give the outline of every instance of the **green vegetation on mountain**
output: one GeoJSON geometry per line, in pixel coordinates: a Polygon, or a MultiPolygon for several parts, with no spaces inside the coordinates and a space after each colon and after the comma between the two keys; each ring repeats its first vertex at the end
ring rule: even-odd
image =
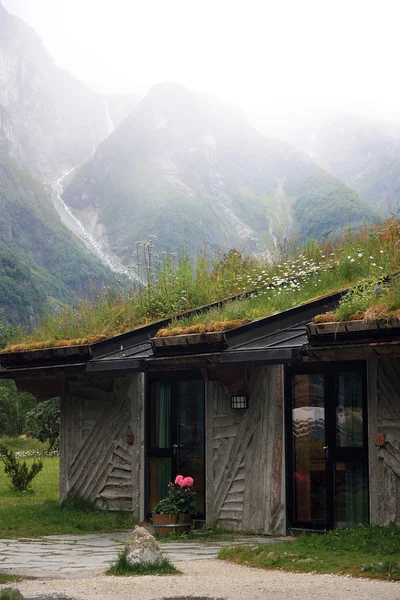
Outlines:
{"type": "Polygon", "coordinates": [[[360,198],[357,193],[345,186],[338,180],[327,174],[322,173],[317,177],[313,176],[308,179],[302,191],[298,196],[294,204],[294,215],[304,236],[313,235],[320,238],[330,233],[336,234],[345,228],[357,230],[366,222],[373,222],[375,218],[373,213],[360,198]]]}
{"type": "Polygon", "coordinates": [[[49,304],[60,306],[65,303],[72,303],[77,296],[89,294],[91,287],[100,287],[102,280],[110,279],[110,272],[87,253],[83,246],[61,223],[48,195],[43,186],[26,171],[20,168],[10,158],[0,155],[0,209],[2,216],[0,223],[0,307],[7,322],[12,323],[34,324],[49,304]]]}

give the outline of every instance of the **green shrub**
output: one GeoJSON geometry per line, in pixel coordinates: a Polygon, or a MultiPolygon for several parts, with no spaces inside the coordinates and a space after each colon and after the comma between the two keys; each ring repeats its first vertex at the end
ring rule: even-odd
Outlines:
{"type": "Polygon", "coordinates": [[[355,287],[349,290],[340,300],[338,309],[336,311],[337,318],[341,321],[347,320],[361,312],[363,312],[367,310],[375,300],[374,295],[374,289],[377,282],[376,278],[367,278],[362,281],[355,287]]]}
{"type": "Polygon", "coordinates": [[[26,419],[27,427],[31,435],[42,442],[48,442],[50,450],[54,450],[59,448],[60,418],[60,398],[53,398],[48,400],[41,402],[26,415],[26,419]]]}
{"type": "Polygon", "coordinates": [[[36,462],[33,462],[29,470],[25,461],[21,462],[17,460],[15,453],[10,450],[4,445],[0,445],[0,458],[4,464],[4,471],[10,479],[15,490],[22,492],[26,491],[34,477],[43,469],[43,462],[40,460],[36,462]]]}
{"type": "Polygon", "coordinates": [[[149,565],[132,564],[128,560],[123,550],[119,555],[116,563],[109,568],[106,573],[108,575],[120,576],[155,575],[176,575],[181,573],[166,557],[162,561],[149,565]]]}
{"type": "Polygon", "coordinates": [[[17,589],[13,588],[5,588],[1,590],[0,591],[0,600],[23,600],[24,596],[17,589]]]}

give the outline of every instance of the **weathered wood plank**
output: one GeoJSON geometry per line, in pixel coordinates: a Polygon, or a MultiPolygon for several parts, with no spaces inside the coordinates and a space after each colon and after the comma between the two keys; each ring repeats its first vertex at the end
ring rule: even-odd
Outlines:
{"type": "MultiPolygon", "coordinates": [[[[369,452],[370,460],[371,520],[382,525],[392,521],[400,525],[400,428],[398,424],[400,420],[400,359],[392,357],[380,358],[376,361],[375,391],[370,376],[369,381],[369,404],[370,420],[369,424],[370,436],[370,445],[369,452]],[[379,448],[375,446],[374,436],[377,431],[384,431],[386,435],[385,447],[379,448]],[[373,415],[374,407],[376,416],[373,415]],[[389,427],[384,426],[390,423],[389,427]]],[[[369,363],[369,373],[371,368],[369,363]]]]}
{"type": "Polygon", "coordinates": [[[213,420],[213,427],[216,428],[230,427],[231,426],[238,425],[241,420],[241,416],[233,412],[230,414],[214,415],[213,420]]]}
{"type": "Polygon", "coordinates": [[[232,426],[218,427],[214,427],[213,434],[213,439],[216,440],[222,439],[229,438],[233,437],[234,438],[238,435],[239,427],[239,425],[234,425],[232,426]]]}
{"type": "Polygon", "coordinates": [[[252,370],[249,382],[249,409],[240,412],[231,410],[229,394],[219,385],[208,381],[207,386],[210,397],[208,405],[213,410],[213,419],[208,419],[207,423],[212,432],[213,466],[207,470],[207,488],[212,487],[213,496],[208,499],[207,509],[221,525],[234,524],[235,528],[260,529],[268,533],[272,527],[275,532],[283,532],[283,487],[282,438],[283,430],[282,369],[274,366],[261,369],[252,370]],[[237,423],[231,425],[233,419],[237,419],[237,423]],[[268,477],[272,478],[267,486],[268,477]]]}

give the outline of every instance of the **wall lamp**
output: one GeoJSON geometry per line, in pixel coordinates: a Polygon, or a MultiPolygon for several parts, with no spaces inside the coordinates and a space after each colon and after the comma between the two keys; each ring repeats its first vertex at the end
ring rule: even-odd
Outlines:
{"type": "Polygon", "coordinates": [[[247,409],[248,407],[248,398],[245,394],[241,396],[232,396],[230,397],[231,407],[233,409],[247,409]]]}

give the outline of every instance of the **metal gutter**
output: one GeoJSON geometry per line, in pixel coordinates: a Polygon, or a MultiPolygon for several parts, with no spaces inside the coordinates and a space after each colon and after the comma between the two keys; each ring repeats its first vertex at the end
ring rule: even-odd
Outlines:
{"type": "Polygon", "coordinates": [[[279,364],[291,362],[295,358],[295,354],[299,349],[290,348],[284,349],[279,349],[251,350],[239,350],[232,352],[223,352],[220,357],[220,364],[243,363],[241,364],[248,363],[254,364],[262,362],[263,363],[279,363],[279,364]]]}
{"type": "Polygon", "coordinates": [[[117,359],[119,360],[111,359],[109,360],[105,359],[98,361],[91,361],[86,364],[86,372],[89,373],[101,372],[108,371],[106,372],[123,371],[143,371],[142,362],[136,359],[126,359],[117,359]]]}
{"type": "Polygon", "coordinates": [[[65,370],[72,371],[83,371],[87,364],[86,362],[84,363],[58,364],[56,365],[41,365],[26,367],[21,367],[6,369],[0,369],[0,379],[13,379],[21,375],[26,377],[31,375],[37,377],[39,373],[43,373],[52,375],[60,371],[62,374],[65,370]]]}

